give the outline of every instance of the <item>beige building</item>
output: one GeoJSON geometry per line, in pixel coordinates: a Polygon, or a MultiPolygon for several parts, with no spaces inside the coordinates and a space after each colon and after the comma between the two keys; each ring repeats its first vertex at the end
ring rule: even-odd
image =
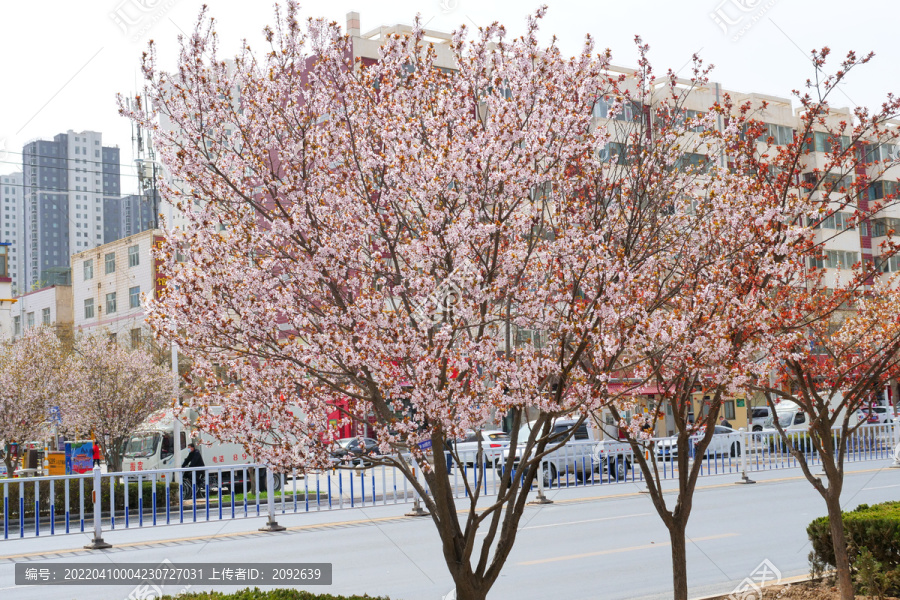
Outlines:
{"type": "Polygon", "coordinates": [[[73,318],[72,285],[51,285],[17,297],[12,310],[12,337],[17,338],[29,330],[41,326],[54,328],[61,340],[71,340],[73,331],[73,318]]]}
{"type": "Polygon", "coordinates": [[[127,347],[136,348],[150,341],[151,337],[143,301],[160,293],[165,284],[165,280],[158,276],[158,262],[151,255],[151,247],[163,239],[161,230],[149,230],[76,254],[71,256],[74,318],[74,332],[92,335],[109,335],[127,347]]]}

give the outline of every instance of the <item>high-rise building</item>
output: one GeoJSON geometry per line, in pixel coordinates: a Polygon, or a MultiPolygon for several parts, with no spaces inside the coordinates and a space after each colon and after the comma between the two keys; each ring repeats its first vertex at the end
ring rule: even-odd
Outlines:
{"type": "Polygon", "coordinates": [[[152,194],[138,195],[127,195],[120,198],[104,198],[104,243],[109,243],[154,228],[156,223],[154,212],[153,191],[152,194]]]}
{"type": "Polygon", "coordinates": [[[8,275],[12,281],[13,293],[18,293],[24,280],[24,265],[21,255],[21,245],[24,239],[24,212],[22,183],[23,179],[22,173],[13,173],[0,177],[0,242],[9,243],[7,256],[8,262],[8,275]]]}
{"type": "Polygon", "coordinates": [[[104,204],[107,198],[117,198],[121,195],[119,148],[102,146],[102,133],[92,131],[76,132],[70,130],[54,137],[52,141],[38,140],[27,143],[23,149],[23,176],[24,234],[17,251],[24,270],[24,285],[20,292],[54,284],[64,284],[70,281],[69,256],[108,242],[104,229],[104,204]]]}

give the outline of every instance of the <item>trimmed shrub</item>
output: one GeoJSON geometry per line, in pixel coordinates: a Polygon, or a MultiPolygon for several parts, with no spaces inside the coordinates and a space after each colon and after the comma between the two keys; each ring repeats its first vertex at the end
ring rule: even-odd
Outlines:
{"type": "MultiPolygon", "coordinates": [[[[366,595],[338,596],[325,593],[320,594],[303,590],[291,589],[279,589],[263,591],[258,588],[247,588],[233,593],[214,592],[191,592],[178,595],[176,600],[391,600],[387,597],[374,597],[366,595]]],[[[166,595],[160,600],[175,600],[175,597],[166,595]]]]}
{"type": "MultiPolygon", "coordinates": [[[[883,572],[900,572],[900,502],[894,501],[871,506],[863,504],[852,511],[843,513],[843,521],[851,564],[851,569],[855,572],[871,570],[871,565],[878,563],[878,569],[883,572]],[[865,556],[864,564],[860,564],[860,558],[865,556]]],[[[817,559],[834,568],[835,562],[829,519],[827,516],[814,520],[806,529],[817,559]]],[[[900,582],[897,577],[885,583],[891,588],[883,591],[894,594],[900,592],[900,582]]]]}

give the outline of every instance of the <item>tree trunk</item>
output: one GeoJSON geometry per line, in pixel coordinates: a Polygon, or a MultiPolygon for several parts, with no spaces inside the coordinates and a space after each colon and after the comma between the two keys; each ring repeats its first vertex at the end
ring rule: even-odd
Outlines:
{"type": "Polygon", "coordinates": [[[119,437],[113,439],[109,447],[104,449],[104,456],[106,460],[108,472],[117,472],[121,471],[122,459],[121,450],[124,443],[124,437],[119,437]]]}
{"type": "Polygon", "coordinates": [[[825,499],[828,511],[829,521],[833,543],[837,580],[841,595],[841,600],[854,600],[855,596],[850,569],[849,555],[843,523],[839,497],[828,494],[825,499]]]}
{"type": "Polygon", "coordinates": [[[688,588],[686,558],[686,519],[676,517],[672,519],[669,529],[671,548],[673,580],[673,598],[676,600],[688,600],[688,588]]]}
{"type": "Polygon", "coordinates": [[[461,569],[454,577],[456,596],[456,600],[485,600],[487,596],[487,589],[482,589],[477,583],[472,575],[471,571],[465,572],[461,569]]]}

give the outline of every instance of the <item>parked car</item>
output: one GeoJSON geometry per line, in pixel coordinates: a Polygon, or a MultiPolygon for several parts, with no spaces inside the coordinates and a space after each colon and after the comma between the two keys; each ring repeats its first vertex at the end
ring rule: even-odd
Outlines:
{"type": "Polygon", "coordinates": [[[783,430],[788,431],[804,431],[809,429],[809,423],[805,413],[800,406],[793,402],[786,401],[779,404],[776,408],[775,414],[766,419],[763,429],[765,433],[774,435],[778,432],[775,424],[776,417],[783,430]]]}
{"type": "Polygon", "coordinates": [[[891,407],[881,406],[875,406],[870,408],[868,407],[859,409],[859,413],[860,420],[864,420],[870,424],[879,424],[892,423],[894,418],[894,413],[891,407]]]}
{"type": "Polygon", "coordinates": [[[453,445],[461,464],[468,468],[473,468],[477,465],[486,464],[494,468],[503,455],[503,449],[509,446],[510,435],[500,430],[489,430],[473,431],[466,431],[466,437],[453,441],[453,445]],[[478,461],[477,456],[479,437],[481,441],[482,457],[478,461]]]}
{"type": "MultiPolygon", "coordinates": [[[[556,478],[572,473],[576,479],[585,479],[591,476],[590,471],[599,472],[606,467],[606,461],[598,461],[594,457],[597,440],[593,430],[588,426],[587,422],[583,422],[565,445],[551,452],[544,457],[543,468],[543,484],[549,487],[556,478]]],[[[552,421],[549,445],[557,445],[571,430],[578,420],[569,418],[562,418],[552,421]]],[[[510,452],[514,455],[513,468],[517,468],[520,459],[524,452],[525,442],[518,444],[516,448],[510,447],[505,448],[498,467],[498,473],[505,469],[510,452]]],[[[522,426],[517,437],[518,441],[526,440],[530,434],[534,422],[530,422],[522,426]]]]}
{"type": "MultiPolygon", "coordinates": [[[[706,456],[722,456],[729,455],[735,457],[741,455],[741,437],[739,431],[723,426],[715,426],[715,430],[706,452],[706,456]]],[[[679,452],[677,437],[670,437],[657,441],[656,446],[657,457],[661,460],[666,460],[677,457],[679,452]]],[[[692,453],[704,434],[695,434],[689,438],[690,449],[692,453]]]]}
{"type": "Polygon", "coordinates": [[[633,453],[630,443],[616,440],[602,440],[597,443],[594,450],[594,455],[597,462],[604,468],[611,478],[617,481],[626,480],[630,471],[633,460],[633,453]]]}
{"type": "Polygon", "coordinates": [[[750,430],[754,432],[759,432],[763,430],[766,425],[766,421],[771,415],[771,409],[767,406],[756,406],[751,408],[750,423],[750,430]]]}
{"type": "Polygon", "coordinates": [[[372,464],[370,456],[381,454],[377,440],[371,438],[347,437],[335,441],[337,448],[331,452],[331,459],[334,464],[353,465],[357,464],[361,466],[366,466],[372,464]]]}

